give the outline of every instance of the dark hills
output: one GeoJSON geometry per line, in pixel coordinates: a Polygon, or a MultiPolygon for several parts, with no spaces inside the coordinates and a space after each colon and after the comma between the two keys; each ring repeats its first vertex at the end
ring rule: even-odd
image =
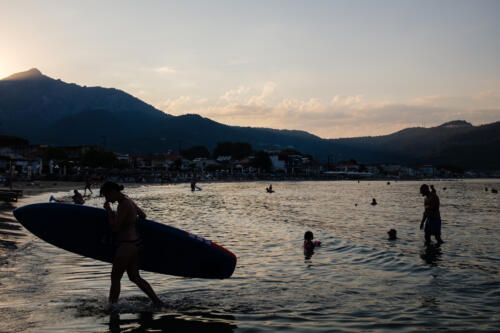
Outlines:
{"type": "Polygon", "coordinates": [[[36,68],[25,72],[14,74],[0,81],[0,120],[2,124],[1,130],[5,133],[14,134],[29,138],[31,140],[37,140],[47,127],[62,118],[91,110],[108,110],[112,112],[132,111],[141,113],[154,115],[158,119],[169,117],[162,112],[132,96],[116,89],[96,87],[82,87],[78,85],[66,83],[60,80],[56,80],[42,74],[36,68]]]}
{"type": "Polygon", "coordinates": [[[448,164],[469,168],[491,168],[500,169],[500,122],[481,126],[474,126],[462,120],[453,121],[433,128],[408,128],[392,134],[383,136],[342,139],[324,139],[303,131],[228,126],[194,114],[171,116],[118,89],[97,87],[85,87],[56,80],[44,75],[36,69],[14,74],[0,81],[0,134],[21,136],[35,143],[46,143],[58,145],[106,144],[107,148],[122,152],[148,153],[182,149],[197,145],[204,145],[211,149],[220,141],[248,142],[256,149],[292,147],[323,160],[330,156],[337,160],[353,158],[364,163],[378,163],[389,162],[407,164],[448,164]]]}

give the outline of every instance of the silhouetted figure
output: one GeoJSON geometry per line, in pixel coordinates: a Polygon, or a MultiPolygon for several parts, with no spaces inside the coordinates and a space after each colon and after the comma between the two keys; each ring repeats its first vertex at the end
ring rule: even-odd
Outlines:
{"type": "Polygon", "coordinates": [[[424,223],[425,223],[425,229],[424,229],[425,235],[425,240],[426,244],[430,244],[431,239],[431,235],[434,235],[437,241],[438,245],[442,244],[443,242],[441,238],[441,220],[440,213],[439,209],[440,203],[439,199],[433,186],[431,184],[431,189],[429,189],[429,185],[423,184],[420,188],[420,192],[422,196],[425,196],[424,203],[425,208],[420,226],[420,230],[424,228],[424,223]]]}
{"type": "Polygon", "coordinates": [[[191,184],[191,191],[195,191],[196,189],[196,181],[193,177],[191,180],[190,186],[191,184]]]}
{"type": "Polygon", "coordinates": [[[387,232],[388,234],[388,239],[391,240],[396,240],[397,238],[397,231],[395,229],[391,229],[387,232]]]}
{"type": "Polygon", "coordinates": [[[443,187],[443,191],[444,191],[448,188],[445,187],[443,187]]]}
{"type": "Polygon", "coordinates": [[[378,204],[375,198],[373,198],[371,204],[373,206],[378,204]]]}
{"type": "Polygon", "coordinates": [[[104,207],[107,212],[109,226],[114,233],[114,237],[116,240],[116,248],[111,275],[111,285],[109,297],[110,306],[113,306],[118,300],[121,288],[120,282],[124,272],[126,271],[130,281],[134,282],[143,292],[147,294],[156,306],[161,306],[162,303],[146,280],[142,279],[139,273],[139,253],[142,241],[137,232],[136,227],[137,217],[146,218],[146,214],[129,198],[122,193],[123,185],[119,185],[113,182],[105,182],[100,189],[100,194],[105,196],[106,201],[104,207]],[[119,202],[116,213],[111,209],[110,202],[119,202]]]}
{"type": "Polygon", "coordinates": [[[496,194],[497,192],[498,194],[498,190],[496,189],[491,189],[491,192],[496,194]]]}
{"type": "Polygon", "coordinates": [[[313,249],[321,245],[321,242],[319,241],[314,241],[313,243],[314,236],[312,232],[310,231],[306,231],[304,235],[304,243],[303,245],[304,249],[313,249]]]}
{"type": "Polygon", "coordinates": [[[87,188],[89,190],[92,195],[93,193],[91,189],[91,185],[92,185],[90,177],[88,177],[85,182],[84,195],[86,195],[87,188]]]}
{"type": "Polygon", "coordinates": [[[272,184],[270,184],[269,187],[266,188],[266,191],[269,193],[273,193],[274,191],[272,188],[272,184]]]}
{"type": "Polygon", "coordinates": [[[485,191],[488,191],[488,187],[485,187],[485,191]]]}
{"type": "Polygon", "coordinates": [[[388,181],[387,184],[388,185],[392,184],[388,181]]]}
{"type": "Polygon", "coordinates": [[[49,199],[49,202],[54,202],[61,203],[64,201],[55,198],[52,194],[49,199]]]}
{"type": "Polygon", "coordinates": [[[312,232],[310,231],[306,231],[304,235],[304,242],[303,246],[304,250],[304,255],[306,260],[311,259],[312,255],[314,254],[314,249],[322,244],[321,243],[320,241],[313,241],[314,237],[312,232]]]}
{"type": "Polygon", "coordinates": [[[72,197],[74,203],[79,205],[83,205],[85,202],[83,198],[83,197],[79,191],[75,189],[74,191],[74,195],[72,197]]]}

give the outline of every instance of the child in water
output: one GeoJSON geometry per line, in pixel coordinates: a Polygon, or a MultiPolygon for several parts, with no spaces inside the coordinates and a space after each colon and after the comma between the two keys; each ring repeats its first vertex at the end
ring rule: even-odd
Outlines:
{"type": "Polygon", "coordinates": [[[303,245],[304,249],[309,250],[311,250],[321,245],[321,242],[316,240],[316,241],[313,242],[314,237],[312,232],[310,231],[306,231],[304,235],[304,243],[303,245]]]}
{"type": "Polygon", "coordinates": [[[397,231],[395,229],[391,229],[387,232],[388,234],[388,239],[391,240],[396,240],[397,238],[397,231]]]}

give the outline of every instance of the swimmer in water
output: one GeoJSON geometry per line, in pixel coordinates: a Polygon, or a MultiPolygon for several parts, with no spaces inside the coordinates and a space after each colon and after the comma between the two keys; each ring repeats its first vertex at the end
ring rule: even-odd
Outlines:
{"type": "Polygon", "coordinates": [[[376,199],[374,198],[373,197],[371,204],[371,205],[375,206],[373,205],[377,205],[376,199]]]}
{"type": "Polygon", "coordinates": [[[387,232],[388,234],[388,239],[391,240],[396,240],[397,238],[397,231],[395,229],[391,229],[387,232]]]}
{"type": "Polygon", "coordinates": [[[431,240],[431,235],[435,236],[438,245],[444,243],[441,237],[441,220],[439,206],[440,208],[440,202],[439,198],[436,193],[434,186],[430,186],[423,184],[420,188],[421,195],[425,197],[424,202],[424,211],[422,219],[420,225],[420,230],[424,229],[425,234],[424,236],[426,244],[430,244],[431,240]]]}
{"type": "Polygon", "coordinates": [[[321,245],[321,242],[316,240],[316,241],[313,242],[314,236],[312,232],[310,231],[306,231],[304,235],[304,243],[303,245],[304,249],[308,250],[312,250],[317,247],[321,245]]]}

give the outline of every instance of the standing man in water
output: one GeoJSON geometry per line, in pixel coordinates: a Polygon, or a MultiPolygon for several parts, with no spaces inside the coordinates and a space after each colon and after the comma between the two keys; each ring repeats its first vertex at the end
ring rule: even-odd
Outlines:
{"type": "Polygon", "coordinates": [[[422,196],[425,196],[424,203],[425,208],[420,226],[421,230],[425,225],[424,233],[425,231],[425,243],[428,245],[431,241],[431,235],[435,236],[438,245],[444,243],[441,237],[441,220],[439,208],[440,202],[435,190],[431,184],[432,192],[429,188],[428,185],[424,184],[420,188],[420,192],[422,196]]]}
{"type": "Polygon", "coordinates": [[[109,297],[110,306],[113,306],[118,300],[121,287],[120,282],[124,272],[127,271],[128,278],[139,287],[144,293],[148,295],[153,302],[155,306],[161,306],[162,303],[146,280],[142,279],[139,273],[139,253],[142,241],[137,232],[136,227],[137,217],[146,218],[145,213],[129,198],[122,193],[123,186],[112,182],[105,182],[100,189],[100,194],[105,196],[106,201],[104,207],[107,212],[109,225],[114,233],[117,241],[115,256],[113,263],[111,275],[111,285],[109,297]],[[111,209],[110,202],[118,202],[117,213],[111,209]]]}

